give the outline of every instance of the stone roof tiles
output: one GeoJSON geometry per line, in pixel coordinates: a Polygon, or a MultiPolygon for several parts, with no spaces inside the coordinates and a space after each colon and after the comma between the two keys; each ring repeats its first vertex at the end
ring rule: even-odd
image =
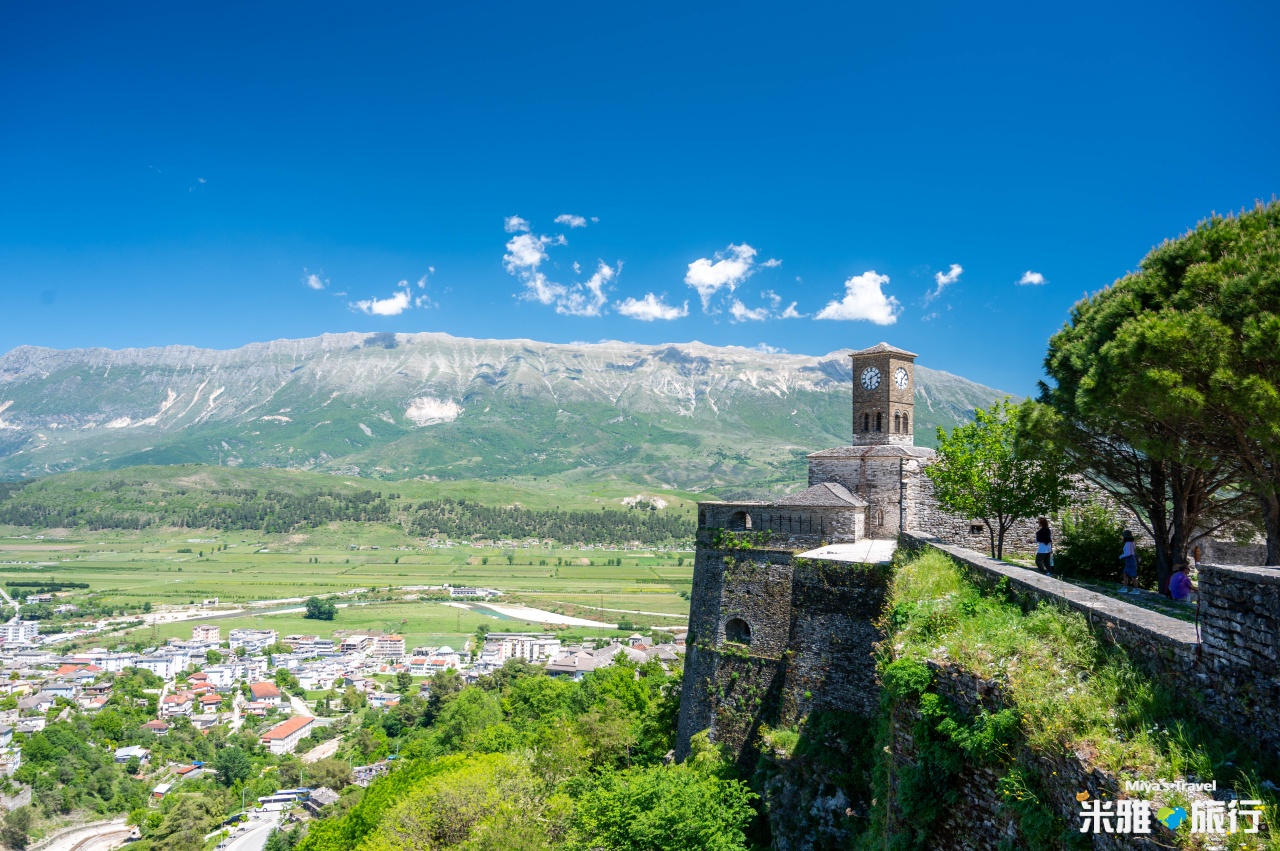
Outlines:
{"type": "Polygon", "coordinates": [[[849,356],[852,357],[877,354],[897,354],[913,358],[918,357],[918,355],[897,347],[892,346],[886,342],[882,342],[874,346],[861,350],[851,352],[849,356]]]}
{"type": "Polygon", "coordinates": [[[866,507],[868,503],[860,497],[852,493],[842,485],[834,482],[826,482],[815,485],[804,490],[781,498],[771,504],[778,506],[850,507],[866,507]]]}

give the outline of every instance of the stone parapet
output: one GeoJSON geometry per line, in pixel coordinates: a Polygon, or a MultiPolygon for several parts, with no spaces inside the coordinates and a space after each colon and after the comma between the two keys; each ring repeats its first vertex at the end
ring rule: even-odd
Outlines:
{"type": "Polygon", "coordinates": [[[1254,740],[1273,757],[1280,758],[1280,569],[1202,564],[1200,572],[1201,603],[1196,623],[1176,619],[993,559],[975,551],[946,543],[917,532],[905,532],[899,540],[905,548],[931,547],[947,554],[980,584],[990,586],[1005,580],[1010,592],[1027,601],[1046,601],[1082,613],[1101,637],[1122,648],[1183,690],[1203,719],[1254,740]]]}

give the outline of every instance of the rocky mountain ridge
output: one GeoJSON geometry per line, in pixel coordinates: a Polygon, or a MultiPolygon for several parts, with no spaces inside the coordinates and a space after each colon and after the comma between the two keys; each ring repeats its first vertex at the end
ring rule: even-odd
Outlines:
{"type": "MultiPolygon", "coordinates": [[[[682,487],[770,484],[811,450],[848,443],[850,369],[846,350],[818,357],[696,343],[645,345],[618,342],[554,344],[525,340],[479,340],[439,334],[343,333],[217,350],[188,347],[58,350],[23,345],[0,357],[0,478],[24,478],[80,469],[186,462],[301,468],[388,477],[493,478],[511,475],[605,475],[682,487]]],[[[1004,393],[922,366],[917,368],[917,440],[928,443],[937,425],[951,426],[1004,393]]]]}

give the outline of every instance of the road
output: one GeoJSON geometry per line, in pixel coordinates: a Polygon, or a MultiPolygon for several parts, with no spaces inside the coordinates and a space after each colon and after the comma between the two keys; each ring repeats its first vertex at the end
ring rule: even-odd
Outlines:
{"type": "Polygon", "coordinates": [[[0,597],[2,597],[6,604],[13,607],[15,611],[20,613],[20,605],[0,586],[0,597]]]}
{"type": "Polygon", "coordinates": [[[300,757],[300,761],[305,764],[310,764],[332,756],[336,753],[343,737],[338,736],[315,747],[300,757]]]}
{"type": "Polygon", "coordinates": [[[310,709],[304,700],[295,695],[289,695],[291,709],[294,715],[305,717],[314,717],[314,713],[310,709]]]}
{"type": "Polygon", "coordinates": [[[108,822],[98,823],[64,833],[55,837],[49,844],[42,846],[32,846],[40,851],[110,851],[123,845],[131,830],[125,823],[125,819],[121,818],[108,822]]]}
{"type": "Polygon", "coordinates": [[[219,848],[223,851],[262,851],[271,832],[279,825],[282,814],[277,812],[269,813],[250,813],[250,819],[247,830],[225,841],[219,848]]]}

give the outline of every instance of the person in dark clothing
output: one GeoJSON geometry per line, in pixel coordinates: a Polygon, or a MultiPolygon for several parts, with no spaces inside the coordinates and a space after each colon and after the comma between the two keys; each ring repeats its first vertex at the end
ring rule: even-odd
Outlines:
{"type": "Polygon", "coordinates": [[[1037,550],[1035,562],[1037,569],[1047,575],[1051,575],[1053,545],[1051,532],[1047,518],[1041,516],[1038,520],[1039,526],[1035,536],[1037,544],[1037,550]]]}

